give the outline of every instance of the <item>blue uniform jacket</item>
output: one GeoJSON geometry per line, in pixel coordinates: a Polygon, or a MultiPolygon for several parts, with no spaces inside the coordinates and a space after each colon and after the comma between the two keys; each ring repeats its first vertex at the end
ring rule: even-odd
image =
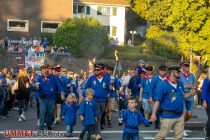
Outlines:
{"type": "Polygon", "coordinates": [[[64,90],[65,94],[69,94],[70,93],[70,89],[69,85],[71,84],[71,79],[66,77],[67,76],[62,75],[61,77],[60,75],[60,79],[63,86],[63,92],[64,90]]]}
{"type": "MultiPolygon", "coordinates": [[[[179,81],[180,79],[180,81],[184,86],[190,84],[194,85],[195,83],[195,78],[193,74],[191,73],[190,73],[188,78],[186,78],[181,72],[180,75],[179,81]]],[[[191,96],[186,99],[184,100],[190,101],[194,101],[194,96],[191,96]]],[[[188,88],[184,88],[184,93],[188,93],[192,90],[188,88]]]]}
{"type": "Polygon", "coordinates": [[[180,82],[177,83],[177,88],[175,89],[168,81],[164,80],[162,84],[159,86],[157,94],[156,100],[160,102],[160,110],[162,111],[160,115],[163,118],[178,118],[182,116],[183,112],[183,111],[184,103],[183,105],[184,99],[184,94],[183,90],[184,88],[182,83],[180,82]],[[168,111],[173,112],[176,114],[165,112],[163,111],[168,111]]]}
{"type": "Polygon", "coordinates": [[[109,98],[115,98],[116,96],[115,91],[116,93],[116,90],[119,90],[120,86],[117,76],[116,78],[115,76],[114,83],[115,90],[112,89],[110,89],[110,94],[109,98]]]}
{"type": "Polygon", "coordinates": [[[157,96],[158,88],[159,88],[161,84],[164,80],[160,79],[159,75],[155,76],[152,78],[151,84],[152,94],[152,96],[155,101],[157,97],[155,96],[157,96]]]}
{"type": "Polygon", "coordinates": [[[143,70],[144,69],[146,68],[144,66],[143,68],[139,66],[137,67],[138,75],[140,75],[140,74],[143,70]]]}
{"type": "Polygon", "coordinates": [[[94,101],[92,100],[93,101],[88,101],[85,99],[80,105],[79,112],[78,114],[83,116],[84,117],[84,121],[83,119],[82,123],[84,126],[89,125],[93,125],[97,122],[95,122],[95,118],[98,114],[96,107],[96,105],[94,101]]]}
{"type": "Polygon", "coordinates": [[[150,125],[149,124],[149,120],[148,120],[144,118],[139,110],[135,110],[133,113],[130,109],[126,109],[121,115],[120,117],[120,121],[121,119],[125,125],[124,130],[124,132],[131,133],[137,133],[139,132],[139,128],[138,128],[140,124],[141,123],[142,123],[146,126],[150,125]]]}
{"type": "Polygon", "coordinates": [[[152,87],[151,89],[151,83],[148,78],[143,77],[141,80],[141,86],[143,89],[142,94],[142,98],[145,99],[149,99],[149,97],[152,97],[152,89],[151,91],[152,87]]]}
{"type": "MultiPolygon", "coordinates": [[[[39,98],[40,93],[39,92],[36,88],[30,85],[29,90],[33,92],[34,92],[34,97],[32,97],[36,100],[40,99],[39,98]]],[[[37,79],[35,79],[31,82],[36,83],[37,81],[37,79]]]]}
{"type": "Polygon", "coordinates": [[[77,91],[78,87],[78,79],[74,80],[72,82],[73,93],[75,93],[76,97],[79,97],[79,95],[77,91]]]}
{"type": "MultiPolygon", "coordinates": [[[[89,77],[85,85],[85,90],[89,88],[93,89],[94,91],[94,100],[97,102],[106,102],[107,98],[108,98],[108,94],[110,91],[110,79],[109,77],[105,75],[102,80],[101,82],[93,75],[89,77]]],[[[85,96],[84,92],[83,95],[84,96],[85,96]]]]}
{"type": "Polygon", "coordinates": [[[121,100],[125,100],[126,98],[125,94],[122,94],[120,91],[119,93],[119,99],[121,100]]]}
{"type": "Polygon", "coordinates": [[[210,101],[210,80],[207,78],[205,78],[203,82],[202,89],[202,95],[201,99],[202,101],[205,100],[206,100],[206,101],[209,105],[210,101]]]}
{"type": "Polygon", "coordinates": [[[47,81],[43,80],[42,76],[38,76],[37,79],[37,80],[40,84],[39,93],[42,94],[46,94],[46,99],[51,99],[55,100],[56,98],[56,93],[57,91],[59,95],[61,93],[63,89],[62,86],[58,80],[57,80],[55,76],[51,74],[52,75],[48,75],[47,78],[48,80],[47,81]]]}
{"type": "Polygon", "coordinates": [[[140,92],[140,80],[137,76],[136,74],[135,76],[131,77],[128,84],[128,88],[131,89],[131,96],[134,97],[139,96],[140,92]]]}
{"type": "Polygon", "coordinates": [[[72,105],[68,102],[66,102],[62,109],[61,115],[64,116],[65,124],[68,125],[75,125],[76,123],[76,116],[78,107],[77,103],[75,103],[72,105]]]}
{"type": "Polygon", "coordinates": [[[43,40],[43,45],[44,47],[48,46],[49,42],[47,39],[45,40],[43,40]]]}
{"type": "MultiPolygon", "coordinates": [[[[0,74],[0,80],[2,80],[2,85],[1,90],[5,90],[3,91],[8,90],[7,82],[6,77],[4,74],[0,74]]],[[[4,93],[6,92],[1,92],[4,93]]]]}

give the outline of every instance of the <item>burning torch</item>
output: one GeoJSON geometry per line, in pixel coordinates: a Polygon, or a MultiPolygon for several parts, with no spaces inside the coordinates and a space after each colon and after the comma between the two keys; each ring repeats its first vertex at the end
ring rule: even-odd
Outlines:
{"type": "Polygon", "coordinates": [[[114,78],[111,79],[111,83],[114,83],[114,81],[117,69],[118,63],[119,63],[118,52],[116,49],[114,54],[115,56],[115,65],[112,77],[114,78]]]}
{"type": "Polygon", "coordinates": [[[94,57],[92,61],[90,60],[88,60],[89,64],[89,75],[92,75],[93,73],[94,65],[96,62],[96,58],[94,57]]]}

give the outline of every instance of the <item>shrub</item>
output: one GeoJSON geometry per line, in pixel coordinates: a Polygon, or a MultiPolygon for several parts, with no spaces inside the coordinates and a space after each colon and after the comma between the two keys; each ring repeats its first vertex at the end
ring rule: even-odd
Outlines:
{"type": "Polygon", "coordinates": [[[79,18],[75,17],[74,18],[70,18],[65,20],[62,25],[58,28],[53,39],[54,44],[58,46],[59,47],[67,47],[72,54],[79,57],[84,56],[82,57],[87,57],[92,56],[90,57],[97,56],[95,57],[99,56],[104,53],[103,52],[108,43],[108,37],[107,33],[105,29],[100,23],[100,22],[90,17],[82,18],[84,17],[79,18]]]}
{"type": "Polygon", "coordinates": [[[181,55],[181,51],[179,47],[179,41],[178,36],[177,34],[165,31],[162,30],[155,26],[151,26],[148,31],[147,34],[147,41],[142,45],[145,53],[158,55],[164,57],[168,59],[180,59],[181,55]]]}

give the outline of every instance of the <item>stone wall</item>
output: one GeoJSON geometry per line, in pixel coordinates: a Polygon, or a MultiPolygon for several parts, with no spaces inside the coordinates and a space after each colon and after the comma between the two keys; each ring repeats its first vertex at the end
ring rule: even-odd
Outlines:
{"type": "MultiPolygon", "coordinates": [[[[54,65],[60,65],[70,70],[75,71],[80,71],[82,69],[86,71],[88,70],[88,60],[93,60],[90,58],[91,59],[85,58],[73,58],[65,56],[59,56],[56,58],[55,58],[51,55],[46,55],[45,63],[47,64],[54,65]]],[[[137,66],[138,65],[138,61],[128,60],[119,60],[119,64],[120,63],[123,70],[124,72],[129,67],[133,67],[133,68],[137,66]]],[[[171,61],[165,62],[167,61],[162,61],[156,60],[158,61],[147,61],[146,63],[153,65],[155,67],[157,67],[161,65],[168,64],[168,65],[173,64],[177,64],[180,62],[176,61],[171,61]]],[[[105,63],[113,67],[114,67],[115,63],[115,60],[111,59],[97,59],[96,57],[96,62],[99,63],[105,63]]],[[[140,58],[143,59],[145,58],[140,58]]]]}
{"type": "MultiPolygon", "coordinates": [[[[82,69],[86,71],[88,71],[88,64],[88,58],[74,58],[66,56],[62,56],[62,55],[55,57],[51,55],[46,55],[45,62],[45,64],[49,64],[54,66],[59,65],[68,69],[69,70],[75,71],[79,72],[82,69]]],[[[18,67],[19,58],[21,58],[24,63],[25,59],[25,58],[23,53],[1,53],[0,56],[0,67],[7,66],[5,67],[17,69],[18,67]]],[[[136,67],[138,63],[138,61],[124,60],[119,60],[120,63],[124,72],[129,67],[136,67]]],[[[155,67],[159,67],[157,66],[162,65],[168,63],[169,65],[172,64],[176,64],[180,62],[176,61],[171,61],[165,62],[167,61],[161,61],[161,62],[157,60],[158,61],[147,61],[146,63],[153,65],[155,67]]],[[[99,63],[105,63],[113,67],[114,67],[115,63],[115,60],[111,59],[97,59],[96,57],[96,62],[99,63]]],[[[141,58],[139,59],[143,59],[145,58],[141,58]]],[[[92,60],[93,59],[89,59],[90,60],[92,60]]]]}
{"type": "Polygon", "coordinates": [[[24,53],[0,53],[0,68],[4,67],[11,68],[15,69],[16,71],[18,68],[18,63],[20,60],[24,62],[25,62],[25,57],[24,53]]]}

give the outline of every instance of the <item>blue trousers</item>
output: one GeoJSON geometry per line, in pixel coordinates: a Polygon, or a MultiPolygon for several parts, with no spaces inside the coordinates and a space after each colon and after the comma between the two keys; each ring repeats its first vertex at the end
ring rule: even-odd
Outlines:
{"type": "Polygon", "coordinates": [[[39,101],[40,107],[40,117],[39,115],[40,121],[40,125],[39,129],[42,130],[44,130],[44,125],[46,119],[47,127],[52,127],[53,121],[54,111],[55,105],[55,101],[52,99],[41,99],[40,97],[39,101]]]}
{"type": "Polygon", "coordinates": [[[67,133],[73,133],[73,125],[66,125],[66,129],[67,133]]]}
{"type": "Polygon", "coordinates": [[[17,105],[19,110],[18,111],[19,115],[21,115],[23,111],[26,112],[28,108],[28,101],[24,99],[20,100],[17,100],[17,105]]]}
{"type": "Polygon", "coordinates": [[[2,111],[4,107],[5,96],[4,93],[0,93],[0,115],[2,115],[2,111]]]}
{"type": "Polygon", "coordinates": [[[206,125],[206,129],[205,127],[206,131],[206,135],[209,139],[210,137],[210,103],[208,103],[207,106],[206,111],[208,119],[206,125]]]}
{"type": "Polygon", "coordinates": [[[123,135],[122,140],[140,140],[139,135],[138,133],[130,133],[124,132],[123,135]]]}
{"type": "Polygon", "coordinates": [[[94,125],[87,125],[86,127],[85,125],[81,133],[80,134],[80,138],[84,139],[83,138],[86,132],[88,132],[87,136],[87,140],[91,140],[91,133],[92,135],[94,125]]]}

